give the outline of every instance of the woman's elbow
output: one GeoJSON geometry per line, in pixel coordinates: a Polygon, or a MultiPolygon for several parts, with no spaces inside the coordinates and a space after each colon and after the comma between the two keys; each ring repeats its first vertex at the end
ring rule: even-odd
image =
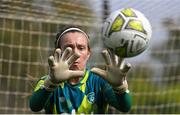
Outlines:
{"type": "Polygon", "coordinates": [[[36,112],[38,112],[42,110],[44,108],[36,102],[34,102],[31,98],[29,102],[29,106],[31,110],[31,111],[36,112]]]}
{"type": "Polygon", "coordinates": [[[128,113],[131,109],[131,105],[127,105],[119,110],[121,110],[121,112],[128,113]]]}

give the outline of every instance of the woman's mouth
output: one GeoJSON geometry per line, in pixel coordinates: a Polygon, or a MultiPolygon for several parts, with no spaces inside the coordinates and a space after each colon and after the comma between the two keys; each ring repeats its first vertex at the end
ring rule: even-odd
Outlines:
{"type": "Polygon", "coordinates": [[[75,62],[71,65],[78,65],[80,63],[77,62],[75,62]]]}

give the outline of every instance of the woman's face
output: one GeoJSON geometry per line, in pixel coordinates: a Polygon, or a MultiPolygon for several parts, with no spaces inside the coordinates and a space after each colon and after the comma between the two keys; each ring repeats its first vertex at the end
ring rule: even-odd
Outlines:
{"type": "Polygon", "coordinates": [[[89,58],[90,54],[91,53],[89,48],[88,47],[88,38],[86,38],[86,37],[83,33],[79,32],[70,32],[66,33],[61,39],[61,42],[60,43],[61,47],[60,47],[63,52],[67,47],[71,47],[73,52],[79,54],[80,57],[70,66],[70,70],[84,70],[86,68],[86,64],[89,58]]]}

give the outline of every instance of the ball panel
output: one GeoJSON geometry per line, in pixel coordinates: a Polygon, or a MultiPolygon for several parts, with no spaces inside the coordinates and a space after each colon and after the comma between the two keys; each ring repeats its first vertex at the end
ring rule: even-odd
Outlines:
{"type": "Polygon", "coordinates": [[[125,15],[123,16],[130,17],[137,17],[135,12],[130,8],[123,8],[125,9],[121,10],[121,13],[125,15]]]}
{"type": "Polygon", "coordinates": [[[114,53],[115,51],[115,54],[121,57],[127,57],[128,56],[127,53],[127,45],[128,47],[127,43],[124,47],[119,47],[115,48],[114,53]]]}
{"type": "Polygon", "coordinates": [[[110,31],[108,36],[109,36],[114,32],[120,31],[121,30],[123,25],[125,21],[120,15],[118,15],[115,20],[112,24],[110,31]]]}
{"type": "Polygon", "coordinates": [[[140,20],[136,20],[132,19],[131,21],[130,19],[125,28],[126,29],[130,29],[142,32],[142,33],[147,34],[147,33],[144,28],[142,22],[140,20]]]}

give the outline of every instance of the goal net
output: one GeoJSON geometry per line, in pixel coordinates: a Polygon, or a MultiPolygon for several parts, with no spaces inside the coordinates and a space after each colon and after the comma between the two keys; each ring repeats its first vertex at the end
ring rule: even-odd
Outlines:
{"type": "Polygon", "coordinates": [[[95,16],[90,8],[86,4],[78,0],[71,5],[72,0],[67,1],[49,0],[38,0],[40,1],[32,0],[28,1],[14,0],[2,0],[0,3],[0,113],[31,113],[28,103],[29,96],[31,95],[34,86],[37,80],[42,76],[48,74],[48,68],[47,59],[54,49],[54,43],[56,34],[63,26],[68,25],[74,25],[82,27],[85,31],[89,31],[93,26],[93,21],[95,16]]]}

